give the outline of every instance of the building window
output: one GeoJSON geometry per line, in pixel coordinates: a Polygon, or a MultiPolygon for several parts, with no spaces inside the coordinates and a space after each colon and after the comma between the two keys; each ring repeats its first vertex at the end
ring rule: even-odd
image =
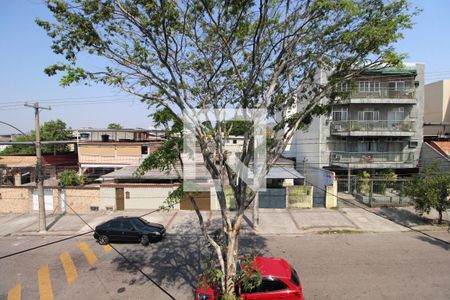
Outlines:
{"type": "Polygon", "coordinates": [[[391,81],[393,82],[389,82],[389,87],[391,90],[398,91],[402,91],[406,89],[406,82],[404,81],[391,81]]]}
{"type": "Polygon", "coordinates": [[[234,139],[233,142],[233,144],[237,144],[237,140],[234,139]]]}
{"type": "Polygon", "coordinates": [[[130,199],[130,193],[128,190],[125,194],[126,199],[130,199]]]}
{"type": "Polygon", "coordinates": [[[348,82],[341,82],[336,85],[336,90],[340,92],[346,92],[351,90],[350,85],[348,82]]]}
{"type": "Polygon", "coordinates": [[[333,122],[334,121],[347,121],[348,119],[348,108],[333,108],[332,115],[333,122]]]}
{"type": "Polygon", "coordinates": [[[405,107],[398,107],[388,112],[388,120],[391,121],[402,121],[405,119],[404,108],[405,107]]]}
{"type": "Polygon", "coordinates": [[[376,81],[359,81],[358,84],[358,88],[359,92],[380,92],[380,82],[376,81]]]}
{"type": "Polygon", "coordinates": [[[143,155],[147,155],[148,153],[148,147],[146,146],[141,146],[141,154],[143,155]]]}
{"type": "Polygon", "coordinates": [[[369,121],[379,120],[379,111],[377,111],[369,109],[364,109],[364,111],[358,111],[358,120],[362,120],[369,121]]]}

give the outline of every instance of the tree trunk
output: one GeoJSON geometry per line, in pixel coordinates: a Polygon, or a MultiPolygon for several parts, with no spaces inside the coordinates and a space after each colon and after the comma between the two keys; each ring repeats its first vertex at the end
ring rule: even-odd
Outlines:
{"type": "Polygon", "coordinates": [[[438,213],[439,213],[438,224],[442,224],[442,210],[439,210],[438,213]]]}
{"type": "Polygon", "coordinates": [[[231,295],[229,294],[235,295],[235,283],[234,281],[236,273],[236,265],[238,257],[237,258],[238,240],[238,231],[234,230],[228,232],[227,254],[226,269],[227,267],[226,278],[226,284],[224,294],[231,295]]]}

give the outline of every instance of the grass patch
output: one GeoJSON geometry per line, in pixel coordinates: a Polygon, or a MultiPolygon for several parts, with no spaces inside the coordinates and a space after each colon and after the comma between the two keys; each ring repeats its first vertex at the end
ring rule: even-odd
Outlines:
{"type": "Polygon", "coordinates": [[[358,234],[363,232],[361,231],[355,230],[351,230],[346,229],[342,230],[327,230],[317,232],[320,234],[358,234]]]}

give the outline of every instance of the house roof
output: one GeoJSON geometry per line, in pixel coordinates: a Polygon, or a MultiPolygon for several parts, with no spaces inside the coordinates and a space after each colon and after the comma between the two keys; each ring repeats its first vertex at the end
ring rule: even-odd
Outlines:
{"type": "Polygon", "coordinates": [[[292,167],[275,166],[271,168],[266,176],[266,179],[301,179],[306,178],[298,172],[292,167]]]}
{"type": "MultiPolygon", "coordinates": [[[[181,166],[176,167],[177,170],[173,169],[166,171],[162,171],[158,169],[154,169],[146,171],[143,175],[136,175],[136,172],[139,166],[127,166],[116,171],[101,176],[102,179],[118,179],[122,180],[133,179],[156,179],[179,180],[182,178],[177,174],[181,174],[181,166]]],[[[195,167],[195,178],[198,179],[210,179],[210,174],[207,170],[204,164],[197,163],[195,167]]],[[[192,179],[194,176],[192,169],[188,168],[189,172],[187,175],[192,179]]]]}
{"type": "MultiPolygon", "coordinates": [[[[177,172],[172,169],[168,171],[163,171],[156,169],[146,171],[143,175],[139,176],[135,174],[139,166],[127,166],[125,167],[110,173],[101,176],[102,179],[118,179],[122,180],[133,179],[156,179],[179,180],[181,179],[177,172]]],[[[292,167],[292,165],[276,165],[270,169],[267,175],[266,174],[266,179],[290,179],[305,178],[292,167]]],[[[203,164],[196,164],[195,175],[197,179],[210,179],[210,175],[206,168],[203,164]]],[[[193,177],[192,171],[187,176],[193,177]]],[[[178,167],[179,173],[181,173],[181,169],[182,168],[178,167]]],[[[253,177],[251,170],[249,176],[253,177]]]]}
{"type": "Polygon", "coordinates": [[[450,141],[433,141],[429,144],[439,152],[448,158],[450,158],[450,141]]]}

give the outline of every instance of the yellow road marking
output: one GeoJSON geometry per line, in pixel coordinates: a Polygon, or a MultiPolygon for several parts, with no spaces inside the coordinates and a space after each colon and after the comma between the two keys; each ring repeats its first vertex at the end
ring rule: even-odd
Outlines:
{"type": "Polygon", "coordinates": [[[21,298],[21,284],[17,284],[14,288],[11,288],[8,292],[8,300],[20,300],[21,298]]]}
{"type": "Polygon", "coordinates": [[[78,277],[78,275],[77,270],[69,253],[68,252],[64,252],[61,256],[60,254],[60,260],[63,266],[66,276],[67,282],[69,285],[73,283],[78,277]]]}
{"type": "Polygon", "coordinates": [[[112,248],[108,243],[107,245],[103,245],[103,248],[106,253],[109,253],[112,249],[112,248]]]}
{"type": "Polygon", "coordinates": [[[97,258],[92,250],[86,242],[83,242],[79,244],[79,247],[81,251],[82,251],[87,260],[89,264],[89,265],[93,266],[97,260],[97,258]]]}
{"type": "Polygon", "coordinates": [[[54,298],[52,288],[51,279],[50,277],[48,265],[45,265],[38,270],[38,279],[40,298],[42,300],[53,300],[54,298]]]}

